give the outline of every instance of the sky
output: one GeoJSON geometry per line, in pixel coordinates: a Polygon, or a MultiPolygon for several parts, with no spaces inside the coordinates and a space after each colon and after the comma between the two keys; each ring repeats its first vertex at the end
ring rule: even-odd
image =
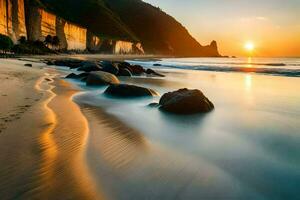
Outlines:
{"type": "Polygon", "coordinates": [[[255,46],[255,50],[251,53],[256,56],[273,57],[291,57],[300,56],[300,0],[144,0],[160,8],[174,17],[185,26],[194,37],[203,45],[207,45],[213,40],[218,41],[219,50],[222,55],[237,56],[246,56],[250,53],[244,49],[245,43],[251,41],[255,46]]]}

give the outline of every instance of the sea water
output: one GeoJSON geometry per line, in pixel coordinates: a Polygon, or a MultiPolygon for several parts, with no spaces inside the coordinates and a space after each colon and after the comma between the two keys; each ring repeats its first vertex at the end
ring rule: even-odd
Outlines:
{"type": "MultiPolygon", "coordinates": [[[[103,93],[106,87],[92,88],[87,87],[82,83],[74,82],[85,91],[73,97],[75,102],[100,108],[106,113],[117,118],[120,122],[137,131],[141,136],[147,145],[143,148],[136,146],[136,140],[128,140],[119,147],[105,149],[105,154],[95,150],[97,146],[103,145],[103,130],[93,130],[90,139],[94,145],[89,148],[87,159],[90,166],[99,161],[99,167],[91,167],[95,177],[101,184],[110,197],[114,199],[290,199],[299,199],[300,167],[300,99],[300,59],[292,58],[241,58],[237,59],[225,58],[196,58],[172,59],[150,61],[132,60],[127,62],[153,68],[163,73],[167,77],[143,77],[121,78],[121,82],[152,88],[162,94],[182,88],[199,89],[214,103],[215,108],[211,113],[187,116],[181,116],[165,113],[156,108],[149,107],[148,103],[159,102],[159,96],[153,98],[131,99],[119,99],[107,97],[103,93]],[[102,155],[109,155],[112,160],[122,163],[130,158],[130,162],[113,166],[107,164],[110,159],[102,155]],[[134,143],[138,155],[130,148],[134,143]],[[114,151],[120,152],[115,156],[114,151]]],[[[114,142],[123,136],[113,137],[114,142]]],[[[123,134],[118,129],[115,134],[123,134]]]]}

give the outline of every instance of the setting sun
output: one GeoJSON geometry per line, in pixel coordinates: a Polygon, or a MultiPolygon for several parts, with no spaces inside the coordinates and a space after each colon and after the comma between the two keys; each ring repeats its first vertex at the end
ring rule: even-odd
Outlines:
{"type": "Polygon", "coordinates": [[[245,43],[244,47],[246,51],[251,52],[255,49],[255,46],[253,42],[249,42],[245,43]]]}

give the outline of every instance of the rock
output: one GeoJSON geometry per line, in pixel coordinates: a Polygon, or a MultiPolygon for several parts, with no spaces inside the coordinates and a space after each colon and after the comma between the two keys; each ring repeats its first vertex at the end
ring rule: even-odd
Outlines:
{"type": "Polygon", "coordinates": [[[117,75],[119,71],[119,68],[116,66],[112,64],[112,62],[107,61],[103,61],[100,63],[102,67],[102,71],[107,72],[112,74],[117,75]]]}
{"type": "Polygon", "coordinates": [[[126,62],[116,62],[118,63],[114,63],[116,64],[118,68],[129,68],[131,66],[130,63],[126,62]]]}
{"type": "Polygon", "coordinates": [[[163,95],[160,100],[159,105],[160,103],[160,109],[171,113],[180,114],[188,114],[205,113],[210,111],[214,109],[214,105],[210,102],[208,98],[204,96],[204,94],[199,90],[195,90],[181,89],[179,90],[174,92],[170,92],[163,95]]]}
{"type": "Polygon", "coordinates": [[[55,65],[54,61],[49,60],[49,61],[46,62],[47,65],[55,65]]]}
{"type": "Polygon", "coordinates": [[[146,72],[145,71],[145,70],[142,66],[138,65],[132,65],[128,67],[132,74],[136,75],[140,75],[146,72]]]}
{"type": "Polygon", "coordinates": [[[150,75],[153,75],[161,77],[165,77],[165,76],[149,68],[149,69],[146,70],[146,73],[150,75]]]}
{"type": "Polygon", "coordinates": [[[78,78],[82,78],[86,77],[91,73],[87,73],[85,72],[77,75],[78,78]]]}
{"type": "Polygon", "coordinates": [[[151,103],[147,106],[154,108],[156,108],[160,106],[159,103],[151,103]]]}
{"type": "Polygon", "coordinates": [[[110,85],[106,90],[104,93],[111,96],[118,97],[128,98],[133,97],[142,97],[153,96],[158,95],[158,93],[151,89],[147,88],[145,88],[133,85],[123,84],[119,84],[117,85],[110,85]]]}
{"type": "Polygon", "coordinates": [[[86,80],[86,84],[89,86],[102,86],[112,84],[118,84],[120,83],[117,77],[114,75],[110,73],[99,71],[97,72],[93,72],[88,75],[86,80]]]}
{"type": "Polygon", "coordinates": [[[64,78],[69,79],[76,79],[77,77],[77,75],[73,73],[72,73],[68,75],[64,78]]]}
{"type": "Polygon", "coordinates": [[[160,64],[156,63],[154,64],[152,65],[154,66],[163,66],[160,64]]]}
{"type": "Polygon", "coordinates": [[[71,79],[79,79],[87,77],[89,74],[90,73],[82,73],[77,75],[77,74],[72,73],[68,75],[64,78],[71,79]]]}
{"type": "Polygon", "coordinates": [[[85,61],[81,63],[81,67],[78,68],[77,71],[91,72],[94,71],[101,71],[102,69],[97,63],[88,61],[85,61]]]}
{"type": "Polygon", "coordinates": [[[24,64],[24,66],[28,67],[32,67],[32,64],[24,64]]]}
{"type": "Polygon", "coordinates": [[[124,76],[131,77],[132,75],[130,71],[128,69],[124,68],[120,68],[118,74],[116,75],[120,76],[124,76]]]}
{"type": "Polygon", "coordinates": [[[86,82],[87,78],[88,77],[90,73],[82,73],[76,76],[81,80],[81,81],[86,82]]]}
{"type": "Polygon", "coordinates": [[[64,60],[57,60],[53,61],[53,64],[57,66],[63,66],[70,67],[71,69],[80,67],[82,62],[83,61],[77,60],[68,59],[64,60]]]}

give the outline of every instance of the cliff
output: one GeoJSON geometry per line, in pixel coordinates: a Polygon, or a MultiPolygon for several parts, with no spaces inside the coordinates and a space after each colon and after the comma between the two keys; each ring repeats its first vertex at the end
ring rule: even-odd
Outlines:
{"type": "Polygon", "coordinates": [[[25,36],[26,34],[25,18],[24,9],[24,1],[22,0],[0,0],[0,33],[6,35],[10,36],[13,41],[16,42],[21,36],[25,36]]]}
{"type": "MultiPolygon", "coordinates": [[[[185,27],[178,22],[171,16],[159,9],[151,5],[140,0],[64,0],[63,5],[60,0],[40,0],[44,6],[66,19],[86,27],[90,31],[99,38],[106,39],[108,38],[116,40],[129,41],[135,43],[141,42],[142,46],[146,53],[182,56],[220,56],[215,41],[211,45],[203,46],[191,36],[185,27]]],[[[90,45],[92,49],[94,45],[90,45]]]]}
{"type": "Polygon", "coordinates": [[[117,13],[129,28],[133,31],[142,42],[145,52],[157,54],[168,54],[182,56],[220,56],[217,47],[216,42],[213,42],[212,45],[204,46],[200,45],[189,33],[185,27],[178,22],[171,16],[164,12],[160,9],[153,6],[140,0],[109,0],[107,2],[112,10],[117,13]]]}
{"type": "Polygon", "coordinates": [[[186,28],[169,15],[157,8],[140,0],[64,0],[63,2],[60,0],[0,0],[0,33],[10,36],[15,43],[22,36],[27,36],[28,41],[43,41],[47,35],[58,36],[61,49],[76,50],[83,50],[87,49],[95,52],[125,54],[132,53],[143,53],[182,56],[220,56],[218,50],[215,40],[209,45],[203,46],[196,41],[189,33],[186,28]]]}

